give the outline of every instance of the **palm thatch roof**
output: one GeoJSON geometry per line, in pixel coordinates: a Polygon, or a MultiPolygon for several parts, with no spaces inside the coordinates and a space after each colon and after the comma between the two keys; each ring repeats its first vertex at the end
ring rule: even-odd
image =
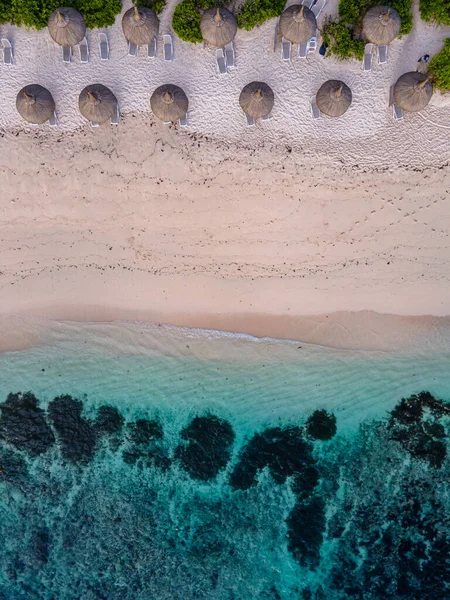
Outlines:
{"type": "Polygon", "coordinates": [[[377,5],[368,10],[363,19],[363,31],[367,39],[371,42],[377,45],[389,45],[399,34],[401,23],[401,19],[397,11],[390,7],[381,5],[377,5]]]}
{"type": "Polygon", "coordinates": [[[237,22],[235,17],[230,11],[225,8],[216,7],[205,10],[202,16],[200,26],[203,40],[214,47],[222,47],[233,41],[237,30],[237,22]]]}
{"type": "Polygon", "coordinates": [[[158,36],[159,28],[159,20],[154,11],[148,8],[134,6],[125,12],[122,19],[122,26],[123,32],[127,40],[139,46],[150,44],[154,38],[158,36]]]}
{"type": "Polygon", "coordinates": [[[55,102],[50,92],[45,88],[37,84],[30,84],[21,89],[16,98],[16,107],[19,113],[27,122],[35,124],[42,124],[49,120],[53,115],[55,110],[55,102]]]}
{"type": "Polygon", "coordinates": [[[111,90],[102,84],[93,84],[84,88],[80,94],[79,99],[79,110],[84,117],[90,121],[100,123],[104,123],[114,115],[117,105],[117,99],[111,90]]]}
{"type": "Polygon", "coordinates": [[[313,35],[314,37],[317,27],[317,23],[315,15],[310,9],[305,6],[296,4],[289,7],[282,13],[279,23],[279,30],[281,35],[290,42],[299,44],[307,42],[313,35]]]}
{"type": "Polygon", "coordinates": [[[50,35],[56,43],[62,46],[74,46],[80,43],[85,36],[86,31],[86,27],[84,19],[80,13],[74,9],[69,7],[60,7],[50,15],[48,23],[48,28],[50,35]]]}
{"type": "Polygon", "coordinates": [[[188,110],[188,98],[181,88],[172,84],[166,84],[157,88],[153,93],[150,100],[151,109],[158,118],[165,122],[173,121],[174,122],[185,116],[188,110]]]}
{"type": "Polygon", "coordinates": [[[424,74],[417,72],[409,72],[402,75],[397,81],[394,87],[394,100],[397,105],[405,111],[410,112],[416,112],[421,110],[427,106],[433,94],[433,88],[429,78],[424,74]]]}
{"type": "Polygon", "coordinates": [[[270,113],[274,104],[274,94],[271,88],[266,83],[260,82],[251,82],[245,86],[241,92],[239,99],[239,102],[244,112],[251,117],[256,118],[264,117],[270,113]]]}
{"type": "Polygon", "coordinates": [[[347,110],[351,104],[352,100],[352,93],[349,87],[341,81],[337,80],[328,80],[321,86],[316,95],[316,104],[320,111],[326,115],[332,117],[338,117],[343,115],[347,110]]]}

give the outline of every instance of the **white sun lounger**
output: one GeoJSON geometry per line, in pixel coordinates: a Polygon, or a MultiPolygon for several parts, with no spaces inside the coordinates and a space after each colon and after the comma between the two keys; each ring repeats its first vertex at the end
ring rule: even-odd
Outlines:
{"type": "Polygon", "coordinates": [[[297,45],[299,46],[298,47],[297,56],[299,58],[306,58],[308,51],[308,42],[297,45]]]}
{"type": "Polygon", "coordinates": [[[109,45],[107,37],[105,33],[99,33],[99,51],[100,59],[104,61],[109,60],[109,45]]]}
{"type": "Polygon", "coordinates": [[[390,107],[393,106],[394,102],[394,94],[395,84],[394,84],[390,87],[389,94],[389,102],[388,106],[390,107]]]}
{"type": "Polygon", "coordinates": [[[263,116],[261,120],[264,121],[269,121],[273,118],[272,117],[271,113],[266,114],[268,115],[263,116]]]}
{"type": "Polygon", "coordinates": [[[129,41],[128,44],[128,55],[134,57],[136,57],[138,53],[138,46],[135,44],[129,41]]]}
{"type": "Polygon", "coordinates": [[[245,117],[246,126],[248,127],[252,127],[256,125],[256,119],[246,114],[245,117]]]}
{"type": "Polygon", "coordinates": [[[163,45],[164,53],[164,60],[169,62],[174,60],[173,43],[173,42],[171,34],[164,34],[163,37],[163,41],[164,47],[163,45]]]}
{"type": "Polygon", "coordinates": [[[365,45],[363,63],[363,72],[367,72],[371,71],[372,67],[373,49],[373,43],[369,43],[365,45]]]}
{"type": "Polygon", "coordinates": [[[219,71],[219,75],[223,75],[227,73],[227,66],[224,52],[222,48],[218,48],[216,51],[216,58],[217,66],[219,71]]]}
{"type": "Polygon", "coordinates": [[[99,127],[100,124],[97,122],[95,122],[91,121],[91,126],[94,127],[99,127]]]}
{"type": "Polygon", "coordinates": [[[307,43],[307,54],[315,54],[315,53],[317,49],[317,43],[319,32],[317,28],[314,36],[310,38],[310,39],[307,43]]]}
{"type": "Polygon", "coordinates": [[[148,44],[147,51],[147,58],[156,58],[157,54],[157,41],[156,36],[150,44],[148,44]]]}
{"type": "Polygon", "coordinates": [[[114,114],[110,119],[110,124],[113,125],[118,125],[120,122],[120,111],[119,106],[120,105],[116,104],[116,108],[114,114]]]}
{"type": "Polygon", "coordinates": [[[72,47],[70,46],[64,46],[62,47],[63,53],[63,62],[68,63],[70,63],[72,58],[72,47]]]}
{"type": "Polygon", "coordinates": [[[394,103],[393,106],[393,116],[394,120],[402,120],[404,115],[403,111],[399,106],[394,103]]]}
{"type": "Polygon", "coordinates": [[[314,4],[314,0],[304,0],[300,3],[304,6],[305,6],[310,9],[313,5],[314,4]]]}
{"type": "Polygon", "coordinates": [[[49,125],[52,126],[58,126],[58,121],[57,117],[56,112],[54,112],[52,117],[49,120],[49,125]]]}
{"type": "Polygon", "coordinates": [[[378,54],[378,63],[381,64],[387,64],[388,47],[387,45],[377,46],[378,54]]]}
{"type": "Polygon", "coordinates": [[[282,39],[281,48],[281,58],[284,62],[285,61],[291,60],[291,54],[292,46],[291,42],[287,40],[283,37],[282,39]]]}
{"type": "Polygon", "coordinates": [[[179,123],[180,127],[187,127],[188,124],[187,115],[186,113],[182,118],[179,119],[179,123]]]}
{"type": "Polygon", "coordinates": [[[3,61],[5,65],[12,65],[13,63],[13,50],[12,43],[7,39],[2,37],[1,42],[1,43],[3,51],[3,61]]]}
{"type": "Polygon", "coordinates": [[[80,62],[83,63],[88,63],[89,61],[89,56],[90,58],[88,43],[86,37],[80,42],[79,46],[80,54],[80,62]]]}
{"type": "Polygon", "coordinates": [[[327,0],[317,0],[316,4],[314,4],[311,8],[312,11],[316,17],[317,19],[318,17],[324,8],[326,4],[327,0]]]}
{"type": "Polygon", "coordinates": [[[233,42],[231,42],[225,46],[225,56],[226,60],[227,68],[234,68],[235,66],[235,53],[234,46],[233,42]]]}
{"type": "Polygon", "coordinates": [[[320,119],[321,115],[319,108],[317,107],[316,100],[316,96],[313,96],[310,101],[311,107],[311,111],[313,119],[320,119]]]}

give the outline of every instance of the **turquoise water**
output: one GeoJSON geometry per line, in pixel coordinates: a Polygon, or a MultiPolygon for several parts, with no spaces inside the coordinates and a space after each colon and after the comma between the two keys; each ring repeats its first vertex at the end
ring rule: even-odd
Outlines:
{"type": "Polygon", "coordinates": [[[0,522],[1,548],[0,598],[11,599],[241,599],[450,598],[448,460],[447,447],[449,409],[450,391],[450,353],[429,350],[399,353],[351,351],[154,326],[57,324],[37,345],[27,350],[0,354],[1,442],[0,522]],[[425,391],[430,392],[399,407],[400,400],[425,391]]]}

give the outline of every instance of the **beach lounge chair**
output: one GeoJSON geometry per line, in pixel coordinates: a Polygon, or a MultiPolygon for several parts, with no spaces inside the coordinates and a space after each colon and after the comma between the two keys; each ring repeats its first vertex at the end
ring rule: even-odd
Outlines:
{"type": "Polygon", "coordinates": [[[278,51],[277,50],[277,46],[279,41],[279,24],[278,19],[275,27],[274,42],[274,52],[278,51]]]}
{"type": "Polygon", "coordinates": [[[297,56],[299,58],[306,58],[308,51],[308,42],[297,45],[299,46],[298,47],[297,56]]]}
{"type": "Polygon", "coordinates": [[[86,37],[80,42],[79,46],[80,54],[80,62],[83,63],[88,63],[89,61],[90,54],[89,53],[89,49],[86,37]]]}
{"type": "Polygon", "coordinates": [[[252,127],[256,125],[256,119],[248,115],[246,115],[246,126],[248,127],[252,127]]]}
{"type": "Polygon", "coordinates": [[[387,45],[377,46],[378,54],[378,63],[381,64],[387,64],[388,47],[387,45]]]}
{"type": "Polygon", "coordinates": [[[311,112],[314,120],[315,119],[320,119],[321,115],[319,108],[317,106],[316,102],[316,98],[317,97],[313,96],[310,101],[311,107],[311,112]]]}
{"type": "Polygon", "coordinates": [[[109,60],[109,45],[107,37],[105,33],[99,33],[99,51],[100,59],[104,61],[109,60]]]}
{"type": "Polygon", "coordinates": [[[167,61],[174,61],[173,42],[171,34],[164,34],[163,37],[163,41],[164,47],[163,45],[164,53],[164,60],[167,61]]]}
{"type": "Polygon", "coordinates": [[[372,67],[373,49],[373,43],[369,43],[365,45],[363,63],[363,72],[367,72],[371,71],[372,67]]]}
{"type": "Polygon", "coordinates": [[[285,61],[291,60],[291,52],[292,46],[291,42],[287,40],[286,41],[284,37],[282,38],[281,49],[281,58],[284,62],[285,61]]]}
{"type": "Polygon", "coordinates": [[[138,53],[138,46],[135,44],[129,41],[128,44],[128,55],[134,57],[136,57],[138,53]]]}
{"type": "Polygon", "coordinates": [[[156,36],[150,44],[148,44],[147,51],[147,58],[156,58],[157,54],[157,41],[156,36]]]}
{"type": "Polygon", "coordinates": [[[63,62],[66,63],[70,63],[72,58],[72,47],[70,46],[64,46],[62,47],[63,55],[63,62]]]}
{"type": "Polygon", "coordinates": [[[188,124],[187,115],[186,113],[182,118],[179,119],[179,123],[180,127],[187,127],[188,124]]]}
{"type": "Polygon", "coordinates": [[[315,53],[317,49],[317,41],[319,33],[318,29],[316,29],[316,33],[315,34],[307,43],[307,54],[315,54],[315,53]]]}
{"type": "Polygon", "coordinates": [[[394,120],[402,120],[404,115],[403,111],[399,106],[394,103],[393,106],[393,116],[394,120]]]}
{"type": "Polygon", "coordinates": [[[389,102],[388,106],[390,107],[393,106],[394,102],[394,94],[395,84],[394,84],[390,87],[389,94],[389,102]]]}
{"type": "Polygon", "coordinates": [[[305,6],[310,9],[313,5],[315,0],[304,0],[300,3],[304,6],[305,6]]]}
{"type": "Polygon", "coordinates": [[[94,127],[99,127],[100,124],[97,122],[91,121],[91,126],[94,127]]]}
{"type": "Polygon", "coordinates": [[[13,63],[13,50],[11,42],[7,39],[2,37],[1,42],[1,43],[3,51],[3,61],[5,65],[12,65],[13,63]]]}
{"type": "Polygon", "coordinates": [[[49,125],[52,126],[58,126],[58,121],[57,117],[56,112],[54,112],[52,117],[49,120],[49,125]]]}
{"type": "Polygon", "coordinates": [[[263,116],[261,120],[264,121],[269,121],[273,118],[272,117],[271,113],[266,114],[268,115],[263,116]]]}
{"type": "Polygon", "coordinates": [[[234,68],[235,66],[235,53],[234,46],[233,42],[231,42],[225,46],[225,56],[227,67],[228,68],[234,68]]]}
{"type": "Polygon", "coordinates": [[[118,125],[120,122],[120,111],[119,106],[120,105],[116,104],[116,108],[114,114],[110,119],[110,124],[113,125],[118,125]]]}
{"type": "Polygon", "coordinates": [[[227,73],[227,66],[224,52],[222,48],[218,48],[216,51],[216,60],[219,72],[219,76],[227,73]]]}
{"type": "Polygon", "coordinates": [[[311,8],[312,11],[316,17],[317,19],[318,17],[324,8],[327,0],[317,0],[317,1],[311,8]]]}

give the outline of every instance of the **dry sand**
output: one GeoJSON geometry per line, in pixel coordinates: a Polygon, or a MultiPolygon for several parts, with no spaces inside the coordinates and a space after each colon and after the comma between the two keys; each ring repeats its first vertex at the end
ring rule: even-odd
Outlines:
{"type": "MultiPolygon", "coordinates": [[[[99,64],[95,32],[88,32],[92,55],[90,65],[62,65],[61,54],[48,40],[48,34],[8,28],[16,49],[16,64],[8,70],[1,64],[0,131],[0,315],[15,314],[79,320],[147,320],[324,342],[321,325],[332,312],[369,311],[399,315],[450,315],[449,272],[450,175],[447,165],[450,149],[447,99],[439,97],[424,111],[394,124],[387,100],[389,87],[403,71],[414,69],[419,55],[437,51],[450,30],[428,26],[417,20],[413,33],[392,46],[388,64],[363,75],[360,64],[316,57],[284,64],[273,50],[274,20],[251,33],[239,31],[236,40],[237,70],[218,79],[212,51],[175,40],[175,62],[128,58],[118,22],[109,30],[111,62],[99,64]],[[77,112],[77,96],[84,85],[98,80],[110,86],[119,98],[122,114],[121,126],[92,129],[77,112]],[[34,81],[48,86],[56,98],[60,127],[24,127],[14,110],[14,97],[21,86],[34,81]],[[167,80],[182,86],[190,96],[189,130],[163,126],[148,112],[149,97],[154,88],[167,80]],[[341,77],[353,87],[354,104],[342,119],[313,122],[308,111],[309,98],[328,77],[341,77]],[[242,85],[257,78],[269,82],[277,96],[272,122],[246,130],[237,100],[242,85]]],[[[447,319],[389,320],[364,313],[352,322],[341,314],[330,317],[336,324],[328,344],[353,346],[356,331],[369,347],[389,347],[393,327],[423,332],[447,324],[447,319]]],[[[162,18],[161,34],[168,31],[172,2],[162,18]]]]}

